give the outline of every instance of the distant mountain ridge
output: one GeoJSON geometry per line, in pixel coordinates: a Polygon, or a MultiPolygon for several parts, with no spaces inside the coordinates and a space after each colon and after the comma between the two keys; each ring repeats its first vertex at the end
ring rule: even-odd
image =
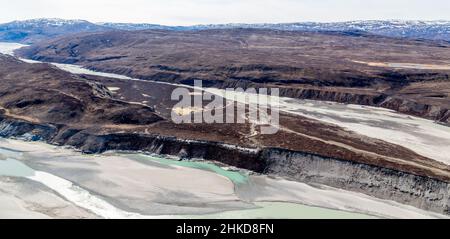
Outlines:
{"type": "Polygon", "coordinates": [[[42,18],[44,19],[36,19],[21,21],[15,21],[8,23],[0,24],[0,40],[8,42],[18,42],[28,44],[64,35],[85,32],[90,32],[110,30],[109,28],[83,20],[79,20],[49,19],[42,18]]]}
{"type": "Polygon", "coordinates": [[[155,24],[141,23],[93,23],[83,20],[47,19],[43,18],[0,24],[0,40],[3,41],[27,43],[31,43],[63,35],[84,32],[89,32],[115,30],[126,30],[130,31],[143,30],[169,30],[178,31],[245,28],[266,29],[293,31],[303,31],[320,32],[327,31],[350,32],[366,32],[372,34],[384,36],[445,41],[450,42],[450,21],[413,21],[385,20],[336,22],[328,23],[310,22],[267,24],[218,24],[186,26],[168,26],[155,24]]]}
{"type": "Polygon", "coordinates": [[[269,29],[295,31],[311,31],[315,32],[328,31],[362,31],[377,35],[392,37],[401,37],[419,39],[439,40],[450,41],[450,21],[411,21],[387,20],[385,21],[358,21],[338,22],[326,23],[310,22],[292,23],[270,24],[233,24],[211,25],[202,25],[187,27],[190,29],[214,29],[237,28],[246,28],[269,29]]]}

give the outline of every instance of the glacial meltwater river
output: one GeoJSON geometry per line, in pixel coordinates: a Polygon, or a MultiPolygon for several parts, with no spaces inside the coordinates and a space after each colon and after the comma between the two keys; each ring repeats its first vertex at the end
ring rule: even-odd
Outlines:
{"type": "MultiPolygon", "coordinates": [[[[52,146],[37,142],[27,142],[9,139],[0,139],[0,184],[9,185],[9,191],[0,189],[0,206],[6,200],[11,200],[10,194],[23,205],[22,209],[31,212],[45,213],[51,211],[51,217],[61,217],[58,207],[50,205],[36,205],[37,196],[32,197],[19,188],[31,184],[44,193],[38,195],[57,197],[98,217],[107,218],[368,218],[375,217],[398,218],[441,218],[445,216],[390,201],[377,199],[366,195],[322,186],[311,185],[221,168],[211,163],[195,161],[176,161],[159,156],[113,152],[102,155],[92,156],[83,155],[70,149],[52,146]]],[[[431,121],[405,115],[379,108],[332,103],[280,98],[279,103],[281,110],[338,125],[361,134],[380,139],[406,147],[422,155],[450,164],[450,128],[435,123],[431,121]]],[[[59,68],[75,74],[86,74],[103,76],[127,80],[142,81],[125,76],[91,71],[76,65],[52,64],[59,68]]],[[[12,55],[14,50],[23,46],[15,43],[0,43],[0,53],[12,55]]],[[[220,92],[220,89],[206,89],[211,92],[220,92]]],[[[39,62],[22,59],[30,63],[39,62]]]]}
{"type": "MultiPolygon", "coordinates": [[[[337,125],[345,129],[367,136],[405,147],[421,155],[450,165],[450,127],[438,124],[434,121],[399,113],[392,110],[382,108],[366,106],[319,101],[294,99],[292,98],[280,97],[268,103],[274,106],[279,106],[280,111],[302,116],[317,120],[326,123],[337,125]]],[[[76,74],[82,74],[102,76],[124,80],[147,82],[147,81],[116,74],[92,71],[77,65],[66,64],[50,63],[61,69],[76,74]]],[[[0,43],[0,53],[8,54],[12,55],[14,50],[25,46],[16,43],[0,43]]],[[[224,95],[223,90],[214,88],[204,88],[202,89],[214,94],[224,95]]],[[[257,98],[248,94],[242,93],[249,96],[250,103],[257,103],[257,98]]],[[[36,61],[21,59],[30,63],[40,63],[36,61]]],[[[227,97],[234,99],[235,95],[228,94],[227,97]]],[[[178,85],[175,84],[160,82],[155,83],[163,84],[178,85]]],[[[184,88],[189,86],[182,85],[184,88]]]]}
{"type": "MultiPolygon", "coordinates": [[[[298,203],[280,202],[245,202],[247,208],[222,210],[218,208],[216,213],[183,214],[155,215],[130,212],[113,205],[115,200],[106,195],[98,196],[102,194],[97,190],[101,185],[85,183],[81,171],[81,165],[93,163],[98,159],[114,164],[123,161],[133,169],[132,163],[142,162],[137,164],[153,173],[166,167],[171,169],[163,173],[176,175],[177,172],[192,168],[186,180],[207,180],[216,177],[230,181],[234,184],[215,184],[213,179],[208,187],[237,187],[241,184],[246,184],[250,176],[243,173],[227,170],[210,163],[195,161],[179,161],[152,155],[111,153],[111,155],[94,157],[84,156],[69,149],[63,149],[36,142],[23,142],[15,140],[0,139],[0,181],[9,178],[24,178],[38,183],[52,191],[69,202],[94,214],[99,217],[106,218],[372,218],[374,217],[359,213],[303,205],[298,203]],[[79,181],[90,189],[85,189],[76,183],[63,178],[67,173],[59,172],[59,176],[41,170],[52,171],[66,171],[67,167],[72,167],[73,171],[69,177],[74,181],[79,181]],[[67,160],[67,165],[60,161],[60,165],[51,163],[61,156],[61,160],[67,160]],[[39,165],[40,170],[36,170],[27,165],[27,163],[39,165]],[[109,161],[113,154],[116,162],[109,161]],[[202,175],[201,170],[211,174],[202,175]],[[13,145],[14,149],[9,149],[7,145],[13,145]],[[29,148],[20,152],[20,148],[29,148]],[[75,157],[80,160],[77,165],[75,157]],[[147,159],[148,163],[144,163],[141,161],[147,159]],[[78,171],[80,177],[76,176],[78,171]]],[[[128,184],[123,185],[121,194],[133,193],[134,183],[126,169],[116,172],[107,167],[96,168],[96,174],[112,174],[123,179],[118,180],[110,179],[111,186],[129,180],[128,184]]],[[[163,188],[156,188],[149,182],[145,190],[154,191],[166,190],[163,188]]],[[[189,183],[178,181],[180,185],[190,187],[189,183]]],[[[180,199],[178,207],[182,208],[186,206],[180,199]]],[[[171,188],[171,182],[165,182],[159,185],[167,184],[167,188],[171,188]]],[[[90,180],[105,180],[101,176],[90,180]]],[[[26,197],[18,192],[17,198],[26,197]]],[[[203,193],[207,193],[208,189],[202,188],[203,193]]],[[[159,201],[156,197],[153,201],[159,201]]],[[[32,201],[26,202],[32,205],[32,201]]],[[[2,218],[2,212],[0,212],[0,218],[2,218]]],[[[201,197],[196,200],[203,200],[201,197]]]]}
{"type": "MultiPolygon", "coordinates": [[[[0,185],[9,185],[0,187],[0,205],[11,205],[11,197],[18,201],[30,213],[41,213],[50,217],[65,218],[60,213],[61,206],[48,203],[40,206],[39,202],[49,202],[56,197],[89,213],[96,217],[107,218],[294,218],[445,218],[445,216],[386,200],[377,199],[363,194],[322,186],[314,186],[291,181],[222,168],[210,162],[200,161],[178,161],[174,158],[166,158],[161,156],[132,153],[108,152],[101,155],[84,155],[71,149],[53,146],[40,142],[28,142],[17,140],[0,138],[0,185]],[[35,189],[32,193],[24,189],[29,184],[35,189]]],[[[0,218],[4,217],[0,210],[0,218]]]]}

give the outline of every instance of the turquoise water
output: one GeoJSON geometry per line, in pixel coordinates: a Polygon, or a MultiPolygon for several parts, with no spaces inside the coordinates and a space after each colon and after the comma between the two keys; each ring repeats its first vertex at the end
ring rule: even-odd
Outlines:
{"type": "MultiPolygon", "coordinates": [[[[184,218],[201,219],[215,218],[244,219],[268,219],[272,218],[276,219],[280,218],[285,219],[350,219],[365,219],[374,217],[358,213],[349,212],[317,207],[308,206],[300,204],[284,202],[254,202],[256,208],[250,209],[238,210],[202,215],[194,215],[180,216],[184,218]]],[[[209,162],[191,161],[178,161],[160,157],[140,154],[132,154],[126,155],[120,154],[131,159],[142,160],[147,160],[156,164],[169,167],[174,165],[210,171],[226,177],[236,184],[245,184],[248,180],[248,176],[239,172],[229,171],[209,162]]],[[[20,158],[23,154],[17,151],[0,148],[0,155],[7,160],[0,160],[0,176],[23,177],[35,176],[35,171],[23,163],[11,158],[20,158]]]]}
{"type": "MultiPolygon", "coordinates": [[[[254,205],[258,208],[222,212],[213,214],[187,216],[186,218],[199,219],[273,219],[372,219],[376,217],[358,213],[337,210],[310,206],[295,203],[281,202],[258,202],[254,205]]],[[[179,166],[211,171],[228,178],[236,185],[243,184],[248,181],[248,176],[241,173],[227,170],[220,167],[212,163],[207,162],[191,161],[186,160],[182,161],[173,160],[160,157],[140,154],[139,157],[162,165],[171,166],[175,165],[179,166]]]]}
{"type": "Polygon", "coordinates": [[[216,165],[212,163],[206,162],[192,161],[186,160],[180,161],[163,158],[149,155],[143,155],[139,155],[139,156],[151,161],[156,162],[163,165],[170,166],[176,165],[178,166],[198,169],[210,171],[216,173],[229,179],[235,184],[239,185],[247,182],[248,176],[238,172],[227,170],[216,165]]]}
{"type": "Polygon", "coordinates": [[[15,159],[22,157],[23,153],[19,151],[12,150],[0,147],[0,159],[11,158],[17,158],[15,159]]]}
{"type": "Polygon", "coordinates": [[[30,168],[21,162],[13,159],[9,159],[4,160],[0,160],[0,176],[21,177],[25,177],[34,176],[34,170],[30,168]]]}
{"type": "Polygon", "coordinates": [[[34,170],[30,168],[26,165],[21,162],[16,160],[20,158],[23,154],[23,153],[18,151],[7,149],[0,147],[0,176],[20,177],[24,177],[33,176],[34,174],[34,170]]]}

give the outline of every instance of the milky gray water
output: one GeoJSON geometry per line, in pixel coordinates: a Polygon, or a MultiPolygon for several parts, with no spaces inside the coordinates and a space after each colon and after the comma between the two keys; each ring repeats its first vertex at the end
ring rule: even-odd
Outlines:
{"type": "MultiPolygon", "coordinates": [[[[158,218],[372,218],[374,217],[358,213],[303,205],[295,203],[283,202],[255,202],[253,207],[249,209],[231,210],[216,213],[192,215],[145,215],[140,213],[130,212],[113,205],[108,199],[108,197],[98,197],[93,194],[92,188],[88,191],[82,187],[62,177],[40,170],[36,170],[25,164],[34,160],[41,161],[40,157],[45,156],[51,163],[54,154],[56,158],[62,152],[66,153],[64,157],[67,158],[67,163],[76,169],[81,165],[76,165],[71,157],[80,157],[79,153],[69,151],[62,149],[45,150],[45,146],[38,146],[42,150],[36,150],[35,152],[19,151],[15,149],[0,148],[0,169],[0,181],[2,177],[10,177],[25,178],[40,183],[68,201],[103,218],[147,218],[151,219],[158,218]],[[38,155],[35,159],[33,155],[38,155]]],[[[175,166],[173,174],[185,167],[213,172],[238,184],[246,184],[247,176],[237,172],[233,172],[225,170],[211,163],[199,162],[181,162],[157,156],[149,156],[144,157],[140,156],[141,159],[145,159],[152,162],[152,167],[147,164],[142,164],[142,166],[154,171],[165,166],[175,166]]],[[[119,157],[123,160],[136,160],[137,154],[115,154],[115,157],[119,157]]],[[[7,146],[12,143],[18,143],[18,141],[0,139],[0,146],[7,146]]],[[[37,143],[29,142],[20,142],[21,145],[30,145],[30,148],[36,147],[37,143]]],[[[126,172],[124,171],[114,175],[124,178],[128,177],[126,172]]],[[[81,163],[89,162],[89,157],[85,157],[81,163]]],[[[150,184],[146,190],[154,190],[150,184]]],[[[107,155],[101,160],[109,160],[107,155]]],[[[220,185],[211,185],[214,187],[220,187],[220,185]]],[[[3,216],[0,211],[0,218],[3,216]]],[[[127,193],[125,188],[123,193],[127,193]]],[[[52,171],[51,166],[48,170],[52,171]]]]}
{"type": "MultiPolygon", "coordinates": [[[[401,145],[425,156],[450,164],[450,129],[432,121],[400,114],[393,111],[379,108],[283,98],[279,98],[276,102],[282,111],[300,115],[321,121],[338,125],[354,132],[401,145]]],[[[334,189],[319,189],[303,184],[278,180],[272,183],[276,189],[289,188],[281,198],[277,198],[271,202],[261,196],[255,196],[259,200],[253,201],[254,208],[235,210],[228,210],[224,212],[200,215],[190,215],[190,217],[206,217],[281,218],[368,218],[367,214],[389,217],[425,218],[443,216],[425,212],[415,208],[373,198],[367,196],[334,189]],[[293,200],[299,203],[289,203],[293,200]]],[[[21,177],[39,182],[53,190],[67,200],[102,217],[109,218],[155,218],[164,217],[173,218],[181,215],[146,215],[129,211],[117,207],[106,199],[97,197],[78,185],[76,174],[69,173],[67,178],[41,170],[36,170],[26,165],[21,159],[23,152],[15,148],[14,144],[3,142],[3,147],[0,151],[0,176],[21,177]]],[[[170,165],[178,170],[185,168],[195,168],[212,172],[235,183],[245,177],[209,164],[203,165],[196,162],[172,163],[163,158],[158,158],[152,162],[162,165],[170,165]]],[[[127,80],[140,80],[120,75],[90,71],[79,66],[63,64],[52,64],[61,69],[76,74],[87,74],[103,76],[127,80]]],[[[48,171],[55,172],[71,171],[72,166],[78,167],[91,161],[83,160],[75,164],[70,160],[59,165],[48,166],[48,171]]],[[[0,43],[0,53],[12,54],[14,50],[24,45],[11,43],[0,43]]],[[[59,151],[55,152],[47,152],[48,159],[59,155],[59,151]]],[[[135,160],[126,155],[119,155],[124,162],[128,160],[135,160]]],[[[205,89],[212,93],[220,93],[220,89],[205,89]]],[[[122,182],[132,175],[122,175],[119,181],[122,182]]],[[[97,169],[110,173],[106,167],[97,169]]],[[[36,146],[32,142],[24,148],[36,146]]],[[[43,152],[41,147],[37,152],[43,152]]],[[[32,63],[36,61],[25,60],[32,63]]]]}
{"type": "MultiPolygon", "coordinates": [[[[293,99],[291,98],[281,97],[268,103],[274,107],[279,107],[281,112],[285,112],[306,117],[327,123],[337,125],[345,129],[367,136],[405,147],[421,155],[450,165],[450,127],[439,124],[431,120],[411,116],[399,113],[392,110],[374,107],[318,101],[293,99]]],[[[84,74],[101,76],[125,80],[146,82],[146,81],[122,75],[92,71],[77,65],[52,63],[52,64],[61,69],[76,74],[84,74]]],[[[15,43],[0,43],[0,53],[12,54],[14,49],[22,48],[25,45],[15,43]]],[[[224,95],[222,89],[208,88],[204,88],[204,90],[214,94],[224,95]]],[[[250,103],[257,104],[257,98],[245,93],[244,94],[249,96],[250,103]]],[[[229,93],[227,96],[234,100],[235,95],[229,93]]],[[[22,59],[31,63],[38,63],[34,61],[22,59]]],[[[168,83],[156,82],[162,84],[178,85],[168,83]]]]}

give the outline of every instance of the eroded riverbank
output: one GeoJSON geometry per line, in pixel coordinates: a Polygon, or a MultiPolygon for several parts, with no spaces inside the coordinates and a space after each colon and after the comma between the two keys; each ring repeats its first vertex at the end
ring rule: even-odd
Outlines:
{"type": "MultiPolygon", "coordinates": [[[[269,218],[368,218],[372,217],[403,218],[433,218],[445,216],[389,201],[381,200],[364,195],[322,186],[311,186],[278,178],[272,178],[243,171],[230,171],[207,162],[197,161],[173,161],[174,159],[151,155],[110,152],[103,155],[84,155],[69,149],[36,142],[27,142],[9,139],[0,139],[2,164],[0,166],[1,182],[11,185],[24,180],[30,183],[36,183],[60,203],[72,205],[73,217],[136,218],[269,218]]],[[[41,200],[35,202],[25,190],[12,193],[17,200],[21,200],[24,208],[30,211],[30,218],[35,213],[45,218],[47,212],[53,212],[46,217],[66,218],[67,214],[59,214],[56,209],[58,204],[37,206],[48,194],[40,196],[41,200]]],[[[2,205],[9,205],[11,195],[3,191],[2,205]]]]}
{"type": "MultiPolygon", "coordinates": [[[[407,173],[401,172],[402,164],[385,168],[386,164],[381,163],[373,165],[378,160],[366,160],[354,162],[353,158],[345,157],[340,160],[334,153],[325,155],[310,153],[301,149],[297,151],[284,149],[247,147],[205,140],[196,140],[173,137],[173,134],[164,135],[151,134],[144,130],[137,129],[132,132],[98,133],[85,131],[81,132],[75,128],[61,129],[57,120],[52,124],[35,124],[22,116],[14,118],[6,111],[1,123],[1,135],[8,137],[18,137],[31,140],[42,140],[60,145],[69,145],[88,153],[100,153],[110,150],[141,150],[149,153],[166,154],[190,158],[200,158],[211,161],[219,161],[226,164],[274,176],[282,176],[292,180],[313,184],[326,185],[369,194],[376,197],[393,200],[440,213],[448,212],[447,198],[448,192],[445,170],[432,171],[431,175],[412,168],[403,168],[407,173]]],[[[312,115],[323,122],[325,117],[340,119],[342,111],[347,116],[347,110],[331,103],[330,108],[323,106],[308,105],[312,102],[298,102],[292,107],[283,101],[282,108],[291,115],[293,109],[309,110],[305,116],[312,115]],[[313,110],[324,110],[323,115],[313,110]]],[[[80,175],[75,169],[71,169],[64,160],[54,162],[45,162],[44,165],[56,166],[55,174],[59,174],[63,171],[60,167],[66,166],[68,175],[39,174],[35,179],[42,180],[53,179],[44,184],[53,186],[62,185],[71,186],[74,181],[79,184],[71,175],[80,175]],[[51,175],[61,178],[58,184],[52,184],[56,180],[51,175]]],[[[107,168],[114,171],[106,181],[110,183],[110,178],[117,178],[124,161],[129,160],[128,156],[112,154],[106,166],[103,160],[93,165],[83,165],[83,170],[96,170],[101,171],[107,168]]],[[[102,73],[88,71],[78,66],[54,64],[59,68],[77,74],[103,75],[102,73]]],[[[113,205],[126,212],[142,209],[130,207],[122,200],[112,200],[107,206],[100,200],[101,207],[108,208],[113,205]]],[[[226,206],[226,210],[231,211],[246,209],[227,204],[229,201],[219,201],[212,205],[221,204],[217,208],[226,206]]],[[[367,125],[366,120],[354,121],[360,117],[352,112],[346,120],[359,125],[367,125]]],[[[104,75],[109,77],[130,81],[147,82],[118,75],[104,75]]],[[[200,164],[200,169],[212,170],[215,174],[222,174],[221,170],[200,164]]],[[[183,162],[182,168],[195,165],[194,169],[199,170],[198,162],[183,162]]],[[[379,131],[386,125],[384,120],[379,125],[371,124],[377,126],[368,135],[379,131]]],[[[41,164],[30,165],[35,170],[47,173],[49,169],[40,169],[41,164]]],[[[367,111],[357,112],[372,118],[370,107],[367,111]]],[[[419,165],[421,170],[435,170],[427,165],[419,165]]],[[[54,67],[39,64],[35,65],[61,72],[54,67]]],[[[240,203],[251,208],[254,204],[247,200],[240,203]]],[[[359,151],[344,143],[342,149],[359,151]]],[[[172,167],[170,163],[159,160],[158,164],[172,167]]],[[[393,131],[406,131],[405,129],[388,126],[393,131]]],[[[332,141],[321,139],[333,149],[332,141]]],[[[36,161],[34,156],[27,164],[34,164],[36,161]]],[[[415,164],[406,160],[401,160],[400,163],[415,164]]],[[[121,185],[125,182],[113,182],[112,185],[121,185]]],[[[199,207],[204,210],[212,208],[195,206],[188,209],[199,207]]],[[[190,198],[177,193],[178,197],[186,197],[188,203],[190,198]]],[[[236,183],[236,179],[225,176],[229,180],[236,183]]],[[[164,211],[158,212],[150,211],[163,216],[164,211]]],[[[420,136],[412,142],[421,142],[420,136]]],[[[142,216],[146,213],[132,211],[142,216]]],[[[170,180],[163,175],[167,173],[161,173],[162,178],[170,180]]],[[[337,122],[341,126],[348,122],[337,122]]],[[[326,203],[320,207],[330,207],[326,203]]],[[[120,211],[119,215],[129,215],[120,211]]],[[[103,188],[108,188],[109,184],[105,184],[103,188]]],[[[318,138],[308,137],[313,141],[318,138]]],[[[408,144],[411,149],[416,146],[408,144]]],[[[156,195],[166,195],[160,192],[156,195]]],[[[159,210],[163,207],[153,207],[159,210]]],[[[151,182],[156,178],[149,178],[151,182]]],[[[138,191],[142,189],[136,185],[138,191]]],[[[148,206],[146,201],[142,205],[148,206]]],[[[74,165],[79,168],[78,162],[74,165]]],[[[204,213],[217,213],[210,211],[204,213]]],[[[79,188],[85,189],[86,185],[79,188]]],[[[316,198],[311,199],[314,203],[316,198]]]]}
{"type": "MultiPolygon", "coordinates": [[[[411,150],[421,155],[450,165],[450,127],[439,124],[433,121],[395,112],[395,111],[377,107],[355,105],[330,102],[296,99],[284,97],[280,97],[279,99],[268,102],[273,107],[279,107],[281,112],[306,117],[326,123],[336,125],[359,134],[402,146],[411,150]]],[[[86,69],[81,66],[68,64],[50,63],[53,65],[65,71],[75,74],[79,74],[92,75],[130,81],[149,82],[160,84],[167,84],[177,86],[188,87],[190,86],[161,82],[157,82],[137,79],[123,75],[94,71],[86,69]]],[[[13,54],[14,50],[26,46],[19,44],[4,43],[0,45],[0,52],[7,54],[13,54]]],[[[234,95],[231,94],[225,95],[223,89],[209,88],[203,88],[201,89],[213,94],[226,96],[230,100],[234,100],[238,94],[234,95]]],[[[252,104],[257,103],[257,97],[244,93],[249,97],[245,98],[252,104]]],[[[20,59],[30,63],[40,63],[37,61],[20,59]]]]}

